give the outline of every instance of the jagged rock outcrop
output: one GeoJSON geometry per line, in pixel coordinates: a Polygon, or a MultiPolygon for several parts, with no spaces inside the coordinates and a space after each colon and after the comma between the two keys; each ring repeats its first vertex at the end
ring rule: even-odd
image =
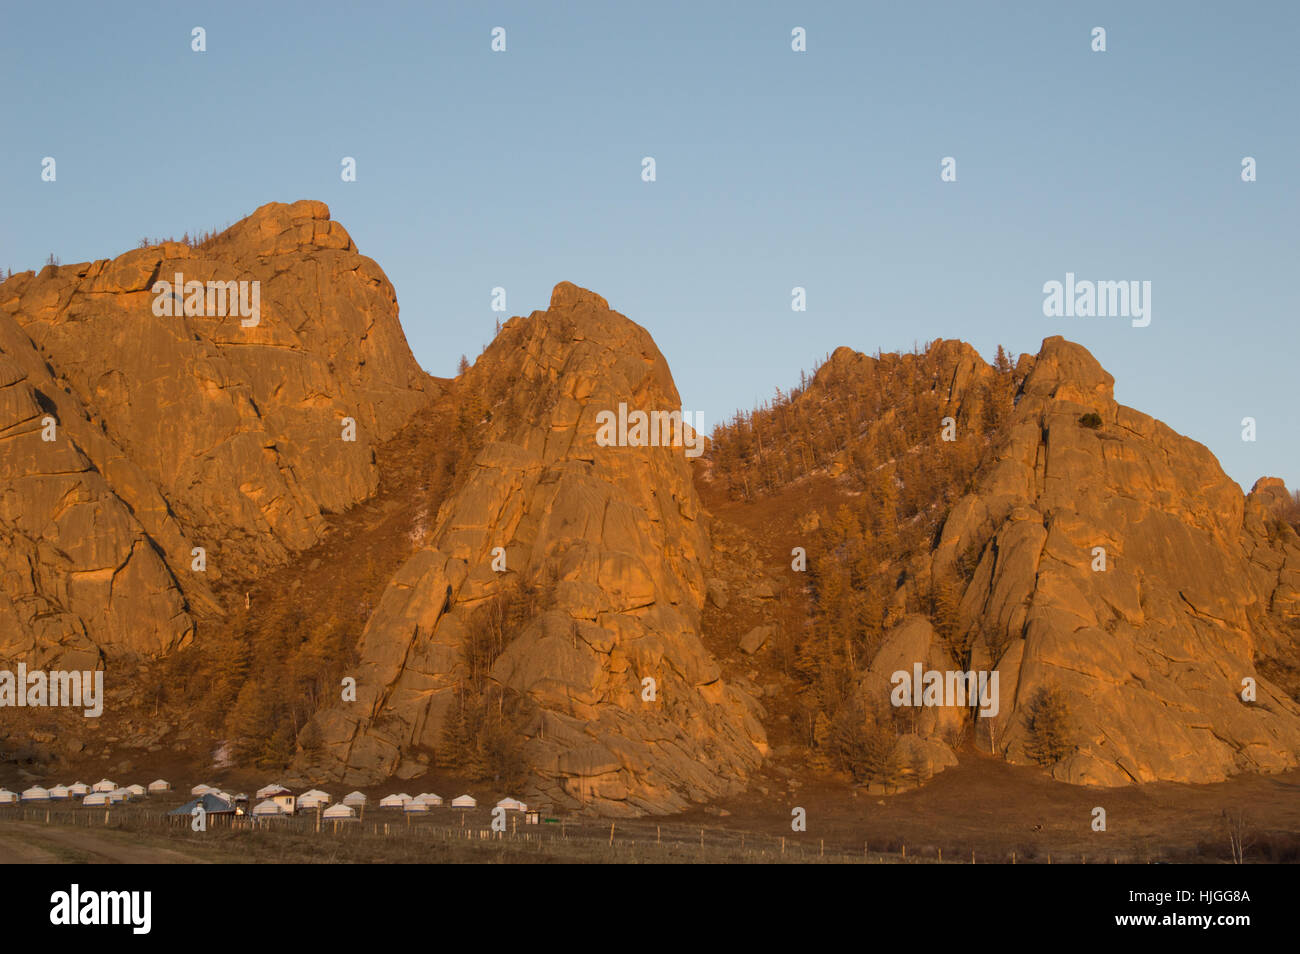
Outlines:
{"type": "Polygon", "coordinates": [[[80,657],[122,651],[155,653],[177,646],[194,634],[195,618],[218,610],[208,584],[224,578],[250,579],[322,539],[326,512],[341,510],[373,493],[378,479],[370,447],[399,430],[434,389],[411,355],[401,331],[393,288],[375,262],[361,255],[322,202],[272,203],[200,246],[169,242],[105,260],[17,274],[0,287],[0,439],[6,443],[0,475],[0,656],[36,652],[41,658],[74,648],[80,657]],[[185,314],[188,295],[178,289],[175,314],[159,314],[160,282],[173,282],[176,274],[205,285],[185,314]],[[258,282],[256,324],[232,306],[221,308],[228,282],[258,282]],[[205,573],[191,571],[193,547],[206,550],[205,573]],[[41,440],[41,420],[54,419],[56,440],[41,440]],[[343,440],[344,418],[356,420],[356,441],[343,440]]]}
{"type": "Polygon", "coordinates": [[[1039,690],[1052,686],[1066,693],[1075,751],[1053,767],[1055,775],[1070,782],[1105,785],[1162,780],[1210,782],[1241,771],[1275,771],[1295,766],[1300,755],[1300,706],[1256,669],[1260,653],[1294,646],[1299,553],[1293,531],[1269,537],[1270,483],[1244,497],[1205,447],[1113,399],[1113,380],[1084,348],[1057,337],[1046,340],[1025,381],[1003,445],[979,476],[976,489],[952,507],[932,562],[936,578],[953,579],[961,562],[976,568],[964,586],[960,607],[962,634],[975,643],[969,668],[1000,671],[1001,706],[993,745],[1012,760],[1025,759],[1026,709],[1039,690]],[[1245,679],[1257,683],[1255,702],[1242,701],[1245,679]],[[1100,426],[1086,426],[1089,413],[1100,417],[1100,426]]]}
{"type": "Polygon", "coordinates": [[[523,730],[535,793],[561,807],[585,806],[612,815],[668,812],[737,790],[760,763],[765,744],[756,701],[728,684],[699,639],[700,610],[706,597],[709,538],[682,446],[598,446],[597,413],[619,409],[677,411],[681,405],[665,361],[648,334],[592,293],[563,282],[555,288],[548,311],[511,320],[460,384],[470,392],[490,395],[483,409],[487,437],[466,481],[441,510],[430,542],[394,578],[362,636],[358,702],[321,712],[310,731],[322,741],[315,752],[304,752],[298,764],[304,774],[326,771],[350,784],[423,771],[443,743],[445,727],[468,677],[464,648],[473,613],[517,575],[546,594],[541,607],[491,663],[490,681],[529,700],[533,713],[523,730]],[[504,552],[506,571],[492,565],[504,552]]]}
{"type": "MultiPolygon", "coordinates": [[[[229,585],[256,581],[324,540],[312,563],[331,559],[330,516],[374,496],[381,477],[372,448],[391,437],[421,435],[375,501],[399,516],[368,522],[346,552],[365,561],[410,505],[420,524],[346,595],[348,619],[316,627],[350,651],[362,619],[356,701],[322,708],[299,737],[298,773],[357,785],[425,773],[475,700],[498,700],[530,774],[526,797],[616,815],[671,812],[742,790],[768,752],[758,691],[780,709],[784,684],[727,678],[701,638],[702,607],[736,616],[735,636],[709,644],[757,672],[772,668],[802,617],[774,612],[788,590],[764,565],[722,581],[683,446],[602,446],[597,414],[680,409],[669,368],[649,335],[592,292],[560,283],[546,311],[509,321],[476,364],[445,388],[418,368],[402,336],[393,286],[317,201],[270,205],[203,244],[166,243],[107,260],[25,273],[0,284],[0,663],[22,658],[30,667],[89,668],[129,655],[160,656],[209,635],[227,649],[252,630],[222,623],[229,585]],[[207,313],[209,283],[258,282],[258,319],[207,313]],[[185,287],[163,309],[159,284],[180,275],[203,286],[190,315],[185,287]],[[204,573],[190,566],[197,547],[208,554],[204,573]],[[419,506],[441,504],[431,527],[419,506]]],[[[1049,337],[1038,355],[992,369],[964,342],[937,342],[924,355],[867,357],[842,347],[822,366],[802,396],[843,438],[814,461],[817,480],[851,495],[870,485],[882,498],[872,532],[895,543],[858,569],[885,578],[871,634],[842,684],[863,696],[862,720],[885,709],[895,670],[998,669],[998,712],[974,739],[1015,762],[1032,756],[1028,713],[1043,689],[1061,690],[1069,712],[1070,751],[1051,768],[1061,780],[1099,786],[1158,780],[1212,782],[1242,771],[1274,772],[1300,763],[1300,539],[1286,486],[1270,477],[1243,496],[1206,448],[1114,400],[1112,379],[1082,347],[1049,337]],[[962,422],[962,438],[940,445],[934,429],[945,417],[962,422]],[[896,490],[915,497],[891,537],[896,490]],[[838,398],[848,387],[868,396],[839,418],[838,398]],[[919,478],[948,467],[936,493],[919,478]]],[[[938,707],[917,711],[897,752],[921,779],[954,763],[949,746],[971,727],[969,711],[938,707]]],[[[803,447],[765,447],[766,490],[809,475],[803,447]]],[[[260,626],[295,620],[297,578],[260,626]]],[[[291,653],[296,633],[257,645],[291,653]]],[[[813,532],[821,519],[808,512],[799,532],[813,532]]]]}

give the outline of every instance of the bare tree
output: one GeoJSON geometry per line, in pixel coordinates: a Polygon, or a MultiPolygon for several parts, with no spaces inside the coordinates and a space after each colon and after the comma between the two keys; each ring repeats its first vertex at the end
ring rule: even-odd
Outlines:
{"type": "Polygon", "coordinates": [[[1246,819],[1243,812],[1239,811],[1232,813],[1225,809],[1221,814],[1222,822],[1229,841],[1233,864],[1244,864],[1245,851],[1250,845],[1246,837],[1246,819]]]}

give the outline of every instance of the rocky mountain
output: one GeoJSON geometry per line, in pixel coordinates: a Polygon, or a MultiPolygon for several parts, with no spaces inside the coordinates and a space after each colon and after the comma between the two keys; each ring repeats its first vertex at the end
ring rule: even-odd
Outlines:
{"type": "Polygon", "coordinates": [[[371,495],[378,481],[371,446],[396,432],[429,397],[433,384],[414,361],[400,329],[394,289],[375,262],[361,255],[322,202],[269,205],[199,247],[174,242],[140,249],[112,259],[18,274],[0,285],[0,471],[0,655],[25,654],[30,665],[83,666],[118,653],[164,653],[194,638],[199,619],[220,611],[210,588],[222,579],[249,580],[323,538],[327,516],[371,495]],[[249,327],[238,313],[222,316],[156,315],[154,283],[182,274],[186,282],[259,282],[261,320],[249,327]],[[345,417],[356,421],[356,441],[342,440],[345,417]],[[195,547],[203,548],[205,569],[195,572],[195,547]]]}
{"type": "Polygon", "coordinates": [[[1038,689],[1052,685],[1069,695],[1077,724],[1078,750],[1056,764],[1054,772],[1068,781],[1104,785],[1158,780],[1211,782],[1241,771],[1273,771],[1295,766],[1300,755],[1300,705],[1256,668],[1259,658],[1296,658],[1300,547],[1294,532],[1279,532],[1266,495],[1275,482],[1264,482],[1246,499],[1206,448],[1113,399],[1113,380],[1085,349],[1058,337],[1046,339],[1023,385],[1004,440],[978,477],[975,488],[952,507],[933,558],[935,574],[952,574],[959,555],[969,554],[975,569],[960,598],[960,630],[981,635],[970,668],[1000,670],[1005,731],[995,747],[1012,758],[1024,756],[1025,708],[1038,689]],[[1255,700],[1241,699],[1246,679],[1257,682],[1255,700]]]}
{"type": "Polygon", "coordinates": [[[483,395],[483,446],[473,457],[465,485],[443,505],[429,541],[393,577],[360,640],[359,700],[323,712],[317,720],[324,756],[299,767],[342,777],[346,784],[423,771],[440,747],[473,669],[464,651],[476,611],[517,578],[543,597],[486,664],[488,681],[527,701],[525,715],[512,729],[528,739],[523,753],[540,793],[553,803],[617,814],[668,812],[739,789],[761,760],[765,745],[758,704],[728,683],[700,640],[699,623],[710,556],[708,531],[682,447],[598,447],[596,415],[619,407],[678,410],[681,404],[665,361],[646,331],[615,312],[598,295],[561,282],[546,312],[510,320],[458,386],[483,395]]]}
{"type": "MultiPolygon", "coordinates": [[[[839,712],[869,728],[902,729],[904,755],[922,777],[956,762],[952,749],[968,742],[1014,762],[1040,761],[1066,782],[1107,786],[1161,780],[1210,783],[1242,771],[1269,772],[1295,767],[1300,757],[1300,628],[1296,604],[1300,565],[1295,501],[1278,479],[1262,479],[1246,497],[1205,447],[1113,399],[1113,380],[1084,348],[1051,336],[1037,353],[993,369],[960,342],[936,342],[922,355],[872,358],[840,348],[799,394],[723,434],[714,461],[734,492],[736,473],[773,495],[833,474],[835,491],[822,502],[792,502],[788,539],[808,541],[807,527],[849,521],[849,531],[820,537],[820,547],[843,554],[811,567],[815,592],[809,642],[816,648],[847,636],[830,612],[836,584],[880,596],[848,628],[872,634],[857,647],[862,666],[839,662],[837,675],[854,686],[810,704],[834,728],[839,712]],[[1000,705],[981,717],[970,707],[893,705],[891,677],[920,663],[923,672],[998,672],[1000,705]],[[1034,736],[1035,712],[1048,693],[1057,696],[1059,757],[1042,758],[1034,736]],[[827,443],[808,436],[804,422],[828,418],[851,436],[827,443]],[[799,458],[759,459],[749,446],[807,446],[799,458]],[[884,379],[895,398],[888,408],[871,407],[884,379]],[[859,518],[868,544],[853,553],[859,518]],[[856,559],[870,568],[850,574],[843,567],[856,559]],[[889,519],[870,523],[878,506],[889,519]]],[[[860,757],[870,777],[896,775],[885,756],[860,757]]],[[[813,731],[806,740],[813,750],[853,747],[813,731]]],[[[819,674],[830,664],[820,658],[802,666],[819,674]]]]}
{"type": "Polygon", "coordinates": [[[0,666],[106,668],[150,687],[115,702],[154,741],[166,730],[197,759],[227,740],[255,767],[359,786],[444,768],[495,781],[554,806],[617,815],[668,813],[743,791],[768,763],[889,784],[923,780],[967,751],[1042,764],[1062,781],[1104,786],[1162,779],[1194,782],[1295,767],[1300,754],[1300,549],[1292,494],[1272,479],[1243,496],[1206,448],[1114,400],[1112,379],[1081,346],[1049,337],[1037,354],[986,362],[967,344],[943,340],[915,354],[866,356],[842,347],[795,390],[718,430],[705,456],[692,461],[679,441],[600,440],[603,415],[680,409],[672,374],[649,334],[593,293],[561,282],[546,310],[509,320],[480,357],[453,380],[432,379],[414,362],[401,331],[394,288],[319,202],[268,205],[210,240],[143,247],[115,259],[15,275],[0,287],[0,666]],[[1000,706],[992,718],[963,707],[901,709],[891,703],[891,676],[918,663],[926,670],[998,671],[1000,706]],[[211,288],[258,282],[257,314],[208,308],[211,288]],[[1048,720],[1058,751],[1042,758],[1048,720]]]}

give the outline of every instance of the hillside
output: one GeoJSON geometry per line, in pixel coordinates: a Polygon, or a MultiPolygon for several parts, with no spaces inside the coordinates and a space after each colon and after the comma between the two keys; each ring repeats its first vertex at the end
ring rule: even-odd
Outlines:
{"type": "Polygon", "coordinates": [[[360,786],[447,770],[562,808],[618,816],[670,813],[744,795],[768,769],[889,789],[920,783],[970,751],[1042,768],[1065,783],[1204,782],[1295,767],[1300,756],[1300,543],[1295,496],[1269,478],[1244,497],[1207,449],[1113,399],[1113,381],[1085,349],[1056,336],[1014,362],[1000,350],[992,365],[962,341],[937,341],[910,354],[868,356],[843,348],[771,404],[719,427],[697,460],[678,446],[611,446],[599,436],[604,413],[679,410],[672,373],[650,334],[592,292],[560,282],[546,310],[510,320],[475,362],[450,381],[425,375],[406,347],[392,284],[318,201],[269,205],[205,242],[152,245],[110,260],[15,275],[0,288],[0,668],[106,668],[109,701],[102,721],[52,709],[19,711],[0,728],[2,757],[34,776],[76,760],[172,758],[360,786]],[[922,669],[998,672],[998,712],[890,704],[892,673],[922,669]],[[260,316],[160,314],[154,284],[179,273],[189,282],[260,282],[260,316]]]}

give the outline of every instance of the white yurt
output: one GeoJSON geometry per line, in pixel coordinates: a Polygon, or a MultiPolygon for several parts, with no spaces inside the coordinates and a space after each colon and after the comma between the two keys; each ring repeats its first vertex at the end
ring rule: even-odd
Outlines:
{"type": "Polygon", "coordinates": [[[215,793],[217,790],[211,786],[201,783],[191,788],[191,794],[195,796],[201,796],[210,793],[215,793]]]}
{"type": "Polygon", "coordinates": [[[332,796],[328,793],[318,789],[311,789],[299,796],[300,801],[303,799],[309,799],[313,801],[324,801],[326,804],[332,800],[332,796]]]}
{"type": "Polygon", "coordinates": [[[260,789],[256,793],[256,797],[260,799],[268,799],[280,794],[288,793],[290,790],[277,783],[273,783],[260,789]]]}
{"type": "Polygon", "coordinates": [[[123,788],[119,788],[107,793],[109,804],[114,804],[123,803],[129,801],[131,796],[128,790],[123,788]]]}
{"type": "Polygon", "coordinates": [[[282,817],[286,814],[277,803],[270,799],[266,799],[254,806],[252,810],[252,815],[257,818],[264,817],[282,817]]]}
{"type": "Polygon", "coordinates": [[[72,796],[81,797],[90,793],[91,789],[86,783],[78,781],[69,786],[69,791],[72,796]]]}
{"type": "Polygon", "coordinates": [[[402,808],[405,804],[411,800],[410,796],[404,793],[385,796],[380,802],[380,808],[402,808]]]}
{"type": "Polygon", "coordinates": [[[92,791],[98,793],[105,793],[110,792],[118,787],[116,783],[110,780],[102,779],[92,786],[92,791]]]}
{"type": "Polygon", "coordinates": [[[40,786],[33,786],[21,793],[21,800],[25,802],[48,801],[50,797],[49,791],[40,786]]]}
{"type": "Polygon", "coordinates": [[[92,792],[84,797],[82,801],[82,805],[88,807],[109,805],[110,797],[108,793],[98,792],[92,792]]]}
{"type": "Polygon", "coordinates": [[[0,788],[0,805],[5,804],[16,804],[19,800],[19,796],[17,793],[4,789],[0,788]]]}
{"type": "Polygon", "coordinates": [[[148,792],[151,794],[164,793],[172,790],[170,785],[165,779],[158,779],[148,784],[148,792]]]}
{"type": "Polygon", "coordinates": [[[429,810],[429,806],[418,799],[412,799],[403,805],[403,811],[408,814],[415,813],[427,813],[429,810]]]}
{"type": "Polygon", "coordinates": [[[323,820],[356,820],[356,812],[352,807],[344,804],[338,804],[328,807],[322,814],[323,820]]]}
{"type": "Polygon", "coordinates": [[[507,811],[512,811],[523,812],[527,811],[527,805],[519,800],[511,797],[507,797],[502,799],[497,803],[496,807],[505,809],[507,811]]]}
{"type": "Polygon", "coordinates": [[[444,804],[442,797],[436,794],[425,792],[415,797],[415,800],[423,803],[430,807],[438,807],[444,804]]]}
{"type": "Polygon", "coordinates": [[[133,798],[146,796],[146,790],[144,786],[137,784],[133,784],[126,787],[126,789],[133,798]]]}
{"type": "Polygon", "coordinates": [[[476,807],[477,803],[476,799],[472,796],[468,794],[464,794],[453,799],[451,803],[451,807],[472,808],[476,807]]]}
{"type": "Polygon", "coordinates": [[[363,807],[367,802],[367,797],[362,793],[358,791],[354,791],[346,795],[342,800],[342,804],[353,807],[363,807]]]}
{"type": "Polygon", "coordinates": [[[57,785],[49,789],[49,797],[53,800],[67,800],[70,796],[70,791],[67,786],[57,785]]]}

